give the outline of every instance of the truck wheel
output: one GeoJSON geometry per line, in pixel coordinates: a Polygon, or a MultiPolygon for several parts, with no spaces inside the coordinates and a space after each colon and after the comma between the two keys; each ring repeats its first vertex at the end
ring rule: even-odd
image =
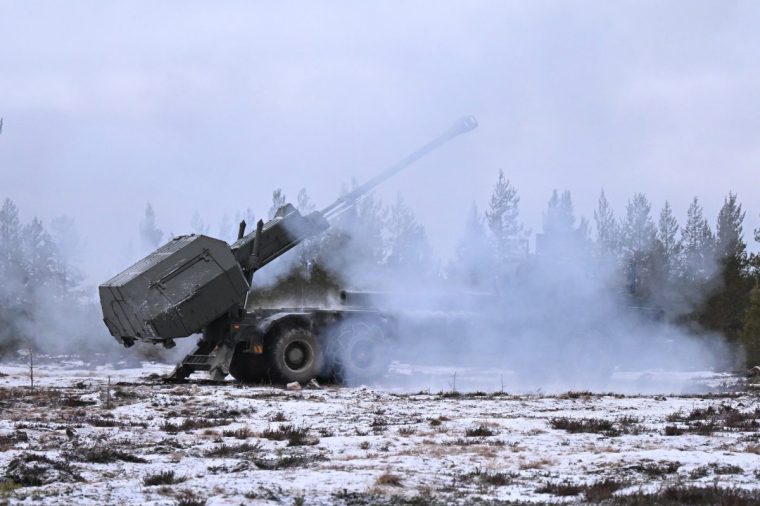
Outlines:
{"type": "Polygon", "coordinates": [[[229,368],[230,375],[238,381],[245,383],[260,383],[268,380],[268,365],[266,356],[262,354],[254,354],[249,351],[247,343],[239,343],[234,352],[229,368]]]}
{"type": "Polygon", "coordinates": [[[285,383],[295,382],[305,383],[316,377],[321,370],[323,360],[322,351],[314,335],[306,329],[300,328],[295,328],[287,330],[275,337],[268,347],[268,355],[270,370],[274,378],[285,383]]]}
{"type": "Polygon", "coordinates": [[[382,330],[378,325],[362,322],[346,322],[341,327],[336,338],[336,345],[334,354],[336,379],[349,385],[378,379],[387,372],[390,361],[390,348],[382,330]]]}

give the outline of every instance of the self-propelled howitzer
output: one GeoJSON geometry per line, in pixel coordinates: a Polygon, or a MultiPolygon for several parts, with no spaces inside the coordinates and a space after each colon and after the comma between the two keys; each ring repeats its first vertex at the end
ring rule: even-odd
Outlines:
{"type": "MultiPolygon", "coordinates": [[[[324,232],[339,215],[355,206],[381,183],[446,142],[477,127],[476,118],[469,116],[458,121],[448,130],[394,165],[321,210],[303,216],[291,203],[280,207],[273,218],[267,222],[259,221],[253,231],[245,235],[245,222],[241,223],[237,241],[232,244],[203,235],[190,235],[177,237],[100,286],[99,291],[104,321],[113,337],[125,346],[144,341],[172,346],[175,339],[203,332],[198,350],[181,363],[175,376],[183,377],[195,370],[211,370],[218,377],[227,374],[234,350],[243,338],[232,336],[230,327],[235,321],[236,331],[247,326],[249,334],[257,334],[257,338],[246,342],[261,341],[255,349],[261,356],[267,343],[273,349],[276,338],[267,339],[268,332],[292,315],[286,311],[275,319],[271,316],[253,321],[251,315],[245,312],[245,299],[251,288],[254,273],[306,239],[324,232]],[[227,350],[214,360],[208,353],[221,346],[227,350]]],[[[283,347],[283,360],[290,358],[291,366],[298,370],[304,356],[311,354],[315,360],[318,351],[305,349],[314,344],[302,343],[295,347],[283,347]]],[[[287,380],[294,376],[279,372],[280,379],[287,380]]],[[[310,317],[298,314],[301,324],[310,317]]],[[[313,328],[312,322],[306,321],[307,326],[313,328]]]]}

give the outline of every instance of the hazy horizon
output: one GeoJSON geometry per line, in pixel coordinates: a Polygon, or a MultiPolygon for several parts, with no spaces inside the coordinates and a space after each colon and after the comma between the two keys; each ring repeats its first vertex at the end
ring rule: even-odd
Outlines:
{"type": "Polygon", "coordinates": [[[16,201],[23,219],[73,216],[86,245],[80,260],[93,284],[110,277],[140,255],[138,224],[148,201],[154,206],[160,229],[177,235],[191,232],[190,220],[197,211],[216,236],[224,214],[233,228],[235,213],[249,207],[261,218],[271,205],[271,190],[281,186],[291,202],[306,187],[318,208],[330,203],[352,179],[362,182],[439,133],[464,113],[476,115],[481,127],[447,145],[380,189],[379,196],[389,203],[399,192],[426,228],[433,247],[444,259],[451,256],[473,201],[483,210],[501,168],[520,192],[522,221],[536,233],[552,189],[571,190],[577,214],[591,220],[600,189],[604,189],[619,218],[634,191],[647,194],[655,216],[667,198],[682,225],[690,199],[698,196],[712,225],[727,192],[736,191],[746,212],[745,238],[753,250],[752,229],[760,226],[759,137],[760,90],[760,5],[749,2],[620,2],[504,2],[460,3],[434,2],[253,4],[233,2],[212,6],[195,2],[108,4],[97,2],[0,2],[0,114],[5,123],[0,139],[0,197],[16,201]]]}

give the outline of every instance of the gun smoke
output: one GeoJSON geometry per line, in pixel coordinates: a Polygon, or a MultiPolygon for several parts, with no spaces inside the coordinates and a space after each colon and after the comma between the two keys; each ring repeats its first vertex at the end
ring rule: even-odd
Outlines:
{"type": "MultiPolygon", "coordinates": [[[[620,385],[613,380],[616,373],[647,370],[672,371],[729,370],[738,365],[742,352],[719,333],[702,328],[694,315],[721,287],[721,261],[741,240],[741,209],[732,193],[726,203],[734,213],[734,222],[719,221],[719,238],[714,238],[695,198],[680,238],[670,207],[666,204],[656,228],[650,215],[652,205],[639,193],[628,202],[625,218],[616,221],[602,192],[596,218],[596,240],[592,240],[587,220],[576,221],[569,192],[552,194],[534,254],[528,251],[529,232],[520,224],[517,192],[501,173],[488,209],[482,217],[474,206],[455,257],[444,267],[436,260],[422,228],[400,197],[389,209],[370,197],[323,238],[313,239],[253,281],[267,293],[264,304],[282,305],[337,304],[337,297],[325,299],[325,272],[334,275],[333,286],[368,291],[344,295],[349,306],[374,307],[395,314],[399,330],[393,341],[393,357],[405,363],[461,369],[492,370],[491,378],[472,382],[465,388],[493,390],[498,381],[512,389],[566,390],[571,389],[658,391],[681,387],[658,384],[620,385]]],[[[409,388],[432,388],[444,386],[430,379],[411,376],[405,386],[409,388]]]]}
{"type": "MultiPolygon", "coordinates": [[[[534,251],[529,246],[531,234],[520,222],[518,193],[501,171],[485,214],[473,205],[455,256],[444,265],[437,258],[420,223],[400,196],[388,207],[371,194],[334,221],[330,230],[305,242],[255,275],[250,305],[375,308],[393,316],[396,331],[391,338],[391,359],[416,366],[491,371],[491,378],[459,383],[459,388],[494,389],[496,374],[503,388],[556,390],[579,389],[607,390],[673,388],[659,385],[620,386],[614,382],[615,375],[627,371],[658,370],[674,371],[727,370],[739,364],[739,348],[717,332],[707,331],[693,315],[720,286],[721,260],[741,242],[742,208],[731,193],[718,220],[718,236],[713,235],[696,198],[690,207],[686,224],[681,231],[667,203],[656,227],[651,216],[651,205],[642,194],[633,195],[621,220],[615,218],[603,192],[595,216],[595,240],[588,221],[576,219],[569,191],[551,195],[534,251]],[[349,290],[341,303],[340,290],[349,290]]],[[[37,219],[22,227],[13,203],[7,200],[2,211],[3,284],[2,301],[4,328],[0,341],[5,349],[27,345],[53,353],[119,353],[105,333],[94,302],[81,285],[74,254],[80,247],[72,222],[58,219],[48,234],[37,219]]],[[[165,238],[150,204],[138,229],[143,252],[151,251],[165,238]]],[[[436,383],[423,375],[408,375],[404,388],[435,388],[436,383]]],[[[296,201],[303,215],[315,209],[304,190],[296,201]]],[[[269,217],[286,202],[284,194],[276,189],[269,217]]],[[[162,353],[142,344],[142,353],[120,352],[127,355],[161,357],[162,353]]],[[[191,223],[198,232],[209,230],[196,214],[191,223]]],[[[167,361],[180,357],[180,351],[162,354],[167,361]]]]}

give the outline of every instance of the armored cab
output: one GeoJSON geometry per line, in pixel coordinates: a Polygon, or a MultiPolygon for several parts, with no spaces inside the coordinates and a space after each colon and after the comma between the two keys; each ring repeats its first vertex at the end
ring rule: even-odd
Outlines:
{"type": "Polygon", "coordinates": [[[233,308],[242,304],[249,287],[246,277],[226,242],[201,235],[177,237],[99,287],[99,291],[104,320],[111,334],[124,345],[131,345],[136,338],[148,341],[160,341],[178,337],[185,337],[198,332],[204,327],[233,308]]]}

